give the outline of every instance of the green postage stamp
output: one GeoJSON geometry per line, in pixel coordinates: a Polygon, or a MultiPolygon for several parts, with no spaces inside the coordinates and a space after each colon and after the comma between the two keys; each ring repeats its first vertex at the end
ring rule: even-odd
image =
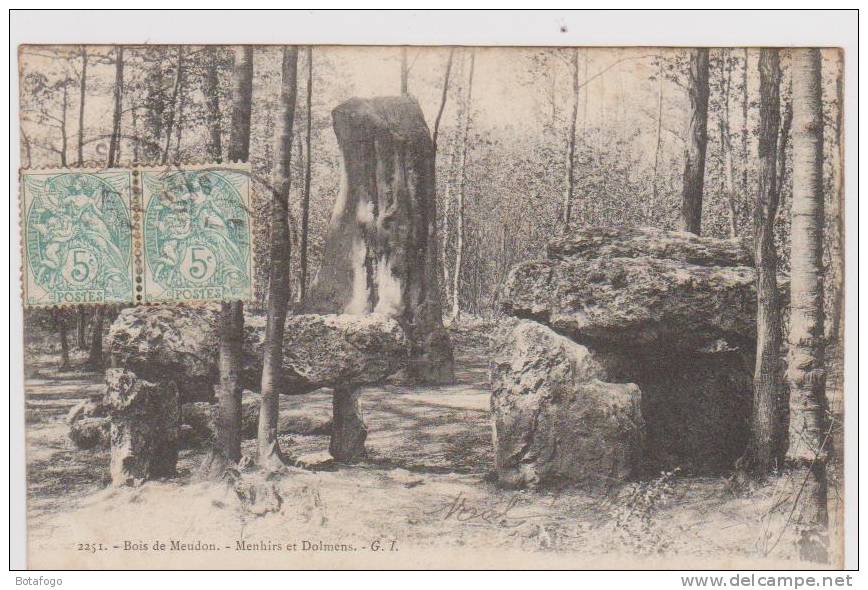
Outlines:
{"type": "Polygon", "coordinates": [[[252,236],[249,193],[249,174],[246,169],[221,166],[207,166],[194,169],[142,169],[142,193],[143,197],[142,234],[144,263],[143,302],[208,301],[248,300],[253,294],[252,236]]]}
{"type": "Polygon", "coordinates": [[[25,305],[32,306],[74,304],[131,303],[133,299],[132,179],[132,171],[111,169],[102,171],[46,170],[26,171],[22,172],[22,231],[24,262],[23,284],[25,305]]]}
{"type": "Polygon", "coordinates": [[[26,306],[115,303],[120,304],[247,300],[253,296],[252,233],[250,207],[250,176],[247,164],[95,170],[22,170],[22,221],[24,265],[23,277],[24,299],[26,306]]]}

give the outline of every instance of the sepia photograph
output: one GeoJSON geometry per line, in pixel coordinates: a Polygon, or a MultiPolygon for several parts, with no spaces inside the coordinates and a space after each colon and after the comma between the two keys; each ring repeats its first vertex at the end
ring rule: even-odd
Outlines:
{"type": "Polygon", "coordinates": [[[856,319],[845,322],[845,209],[845,119],[845,51],[839,46],[599,46],[240,44],[87,43],[30,43],[17,46],[18,214],[21,314],[22,367],[24,419],[27,569],[843,569],[845,562],[845,452],[845,340],[856,319]]]}

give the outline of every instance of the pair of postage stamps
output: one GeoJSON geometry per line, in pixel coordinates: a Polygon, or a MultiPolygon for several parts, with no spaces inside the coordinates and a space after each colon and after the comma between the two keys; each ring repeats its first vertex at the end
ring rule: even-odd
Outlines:
{"type": "Polygon", "coordinates": [[[89,170],[85,169],[29,170],[21,171],[24,302],[28,306],[165,303],[173,302],[249,300],[253,294],[253,237],[250,203],[250,171],[248,164],[217,164],[204,166],[89,170]]]}

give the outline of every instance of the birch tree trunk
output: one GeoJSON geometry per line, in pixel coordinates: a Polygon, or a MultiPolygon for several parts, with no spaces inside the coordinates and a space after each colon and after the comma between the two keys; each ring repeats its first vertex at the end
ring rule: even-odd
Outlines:
{"type": "Polygon", "coordinates": [[[831,236],[827,236],[829,244],[830,262],[827,282],[831,291],[830,298],[829,320],[827,326],[829,342],[838,348],[838,355],[842,355],[843,334],[841,329],[844,304],[844,265],[843,184],[844,177],[843,108],[844,99],[843,86],[843,66],[839,60],[835,84],[836,98],[836,108],[834,128],[835,134],[835,156],[834,192],[829,201],[828,217],[831,221],[831,236]]]}
{"type": "MultiPolygon", "coordinates": [[[[450,176],[452,167],[454,163],[454,152],[446,171],[443,220],[442,231],[442,247],[439,252],[440,264],[443,275],[443,285],[449,285],[449,272],[447,266],[447,259],[446,248],[448,241],[448,233],[449,225],[448,220],[451,196],[450,185],[450,176]]],[[[449,53],[445,70],[440,103],[432,134],[432,141],[434,150],[435,166],[436,171],[436,162],[440,125],[447,102],[450,79],[454,56],[454,48],[451,48],[449,53]]],[[[435,191],[436,189],[436,178],[435,180],[435,191]]]]}
{"type": "Polygon", "coordinates": [[[108,159],[108,167],[116,167],[120,159],[121,142],[122,136],[121,130],[123,107],[124,62],[124,47],[120,45],[116,48],[115,69],[114,103],[113,120],[113,128],[110,140],[108,159]]]}
{"type": "Polygon", "coordinates": [[[824,224],[823,167],[823,138],[821,56],[819,49],[793,49],[792,54],[793,103],[793,185],[791,259],[791,303],[788,375],[790,390],[790,413],[788,458],[796,468],[803,483],[797,501],[797,527],[801,558],[814,561],[828,562],[826,527],[828,523],[826,477],[826,460],[828,455],[827,406],[825,393],[823,275],[822,255],[824,224]]]}
{"type": "Polygon", "coordinates": [[[573,96],[569,132],[567,140],[566,175],[566,182],[563,209],[563,224],[565,228],[569,225],[571,218],[574,190],[576,135],[576,131],[579,102],[579,69],[578,48],[573,49],[572,64],[572,82],[573,96]]]}
{"type": "Polygon", "coordinates": [[[277,387],[282,364],[284,328],[290,294],[290,238],[288,201],[290,185],[290,166],[297,87],[297,64],[298,50],[294,47],[284,47],[282,59],[282,85],[276,126],[274,188],[271,215],[271,248],[268,304],[261,387],[261,403],[258,430],[258,461],[260,465],[269,468],[280,468],[284,463],[277,438],[278,412],[278,394],[277,387]]]}
{"type": "Polygon", "coordinates": [[[701,231],[701,220],[707,138],[707,121],[709,90],[709,50],[705,48],[691,49],[688,92],[690,101],[690,114],[683,180],[682,203],[682,230],[699,235],[701,231]]]}
{"type": "Polygon", "coordinates": [[[777,256],[774,244],[774,225],[779,199],[779,188],[777,184],[777,148],[780,119],[780,104],[779,89],[781,76],[778,49],[762,48],[759,62],[760,86],[759,169],[759,183],[753,218],[755,265],[757,274],[757,342],[752,415],[752,436],[749,451],[750,468],[759,476],[765,476],[775,465],[779,465],[783,454],[782,442],[785,422],[783,416],[785,389],[783,385],[780,362],[782,336],[777,278],[777,256]]]}
{"type": "Polygon", "coordinates": [[[462,137],[462,150],[459,183],[457,194],[456,247],[456,255],[453,279],[452,310],[451,316],[454,320],[460,316],[460,287],[461,271],[464,246],[465,221],[464,217],[465,209],[465,186],[468,140],[472,117],[472,92],[475,62],[475,53],[471,49],[470,60],[470,68],[468,80],[468,86],[465,110],[466,108],[465,121],[462,137]]]}
{"type": "Polygon", "coordinates": [[[302,207],[300,255],[300,294],[299,301],[303,304],[307,292],[308,270],[308,244],[310,199],[312,164],[312,107],[313,85],[313,58],[312,47],[308,46],[306,50],[307,58],[306,112],[305,141],[304,182],[302,196],[302,207]]]}

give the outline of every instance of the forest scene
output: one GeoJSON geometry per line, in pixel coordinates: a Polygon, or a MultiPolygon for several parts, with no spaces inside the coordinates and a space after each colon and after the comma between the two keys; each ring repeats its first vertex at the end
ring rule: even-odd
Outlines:
{"type": "MultiPolygon", "coordinates": [[[[184,191],[211,191],[196,167],[247,164],[252,296],[182,304],[25,306],[24,323],[29,567],[117,568],[518,567],[584,567],[840,568],[843,558],[843,335],[844,331],[843,52],[825,48],[591,48],[110,45],[19,47],[21,163],[24,171],[67,170],[95,179],[108,171],[144,166],[192,175],[184,191]]],[[[68,266],[62,245],[45,247],[57,273],[68,266]]]]}

